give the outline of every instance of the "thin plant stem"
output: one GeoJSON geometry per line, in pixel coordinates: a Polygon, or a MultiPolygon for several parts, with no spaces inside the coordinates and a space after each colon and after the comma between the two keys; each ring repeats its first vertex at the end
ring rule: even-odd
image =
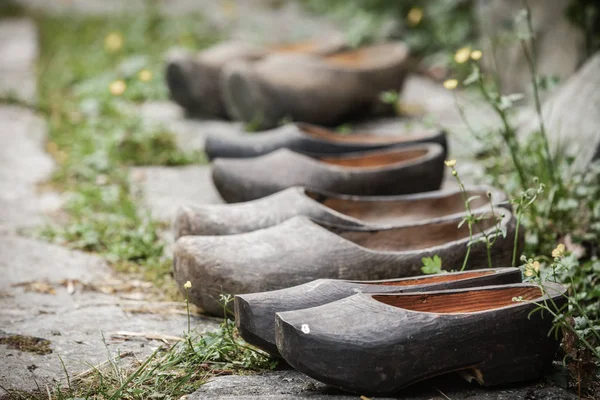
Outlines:
{"type": "Polygon", "coordinates": [[[479,80],[479,87],[482,94],[489,104],[491,104],[494,109],[501,119],[504,127],[502,135],[503,138],[509,148],[511,157],[514,165],[517,171],[522,188],[525,190],[527,185],[526,184],[525,172],[518,158],[518,145],[514,137],[514,131],[509,122],[506,113],[496,103],[487,90],[483,81],[483,79],[480,75],[479,80]]]}
{"type": "Polygon", "coordinates": [[[62,368],[64,372],[66,377],[67,384],[68,390],[69,388],[70,395],[73,395],[73,392],[71,384],[70,377],[65,364],[61,356],[59,354],[58,356],[59,360],[62,368]]]}
{"type": "MultiPolygon", "coordinates": [[[[560,322],[559,325],[565,329],[565,328],[573,334],[592,352],[596,358],[600,358],[600,353],[581,335],[569,324],[565,322],[560,322]]],[[[554,318],[558,318],[558,314],[552,311],[548,306],[544,305],[535,302],[531,302],[537,305],[551,314],[554,318]]]]}
{"type": "Polygon", "coordinates": [[[190,334],[191,330],[191,323],[189,305],[189,296],[187,288],[186,290],[186,303],[187,319],[188,335],[190,334]]]}
{"type": "MultiPolygon", "coordinates": [[[[578,301],[574,301],[573,303],[575,307],[579,312],[580,315],[585,319],[587,324],[591,327],[595,326],[594,325],[590,320],[586,313],[581,307],[581,306],[578,301]]],[[[575,284],[572,277],[570,278],[571,284],[571,288],[573,292],[572,297],[573,299],[577,299],[577,293],[575,288],[575,284]]],[[[600,338],[600,332],[596,329],[591,329],[592,331],[599,340],[600,338]]]]}
{"type": "Polygon", "coordinates": [[[464,271],[466,268],[470,253],[471,249],[471,243],[473,234],[472,233],[472,226],[470,222],[468,222],[469,236],[469,241],[467,245],[467,251],[464,259],[463,264],[460,271],[464,271]]]}
{"type": "Polygon", "coordinates": [[[513,246],[512,267],[516,267],[516,260],[518,244],[519,234],[519,230],[520,228],[523,211],[522,203],[520,203],[518,207],[517,216],[516,226],[515,231],[515,236],[513,246]]]}
{"type": "Polygon", "coordinates": [[[477,133],[470,123],[468,119],[464,110],[464,108],[460,102],[459,101],[458,96],[454,90],[455,105],[456,104],[461,120],[465,125],[467,129],[472,136],[478,140],[482,140],[481,136],[477,134],[477,133]]]}
{"type": "Polygon", "coordinates": [[[491,269],[491,256],[489,252],[489,239],[488,235],[483,228],[480,223],[480,219],[474,215],[471,209],[469,199],[467,198],[466,189],[456,170],[453,165],[452,170],[452,174],[455,178],[459,186],[460,192],[465,204],[465,208],[467,213],[466,220],[469,231],[469,241],[467,246],[467,250],[463,264],[461,268],[461,272],[465,270],[470,254],[471,246],[473,238],[473,225],[476,224],[479,229],[481,233],[484,237],[486,242],[486,247],[488,251],[488,262],[491,269]]]}
{"type": "Polygon", "coordinates": [[[465,208],[467,213],[466,219],[469,232],[469,241],[467,244],[467,249],[461,270],[464,271],[466,267],[469,257],[471,248],[471,244],[473,235],[472,227],[473,221],[472,222],[473,216],[470,206],[469,201],[466,194],[466,189],[464,185],[458,175],[458,173],[452,165],[452,174],[456,179],[459,186],[460,192],[465,204],[465,208]]]}
{"type": "Polygon", "coordinates": [[[526,18],[528,31],[530,38],[530,51],[528,50],[524,40],[520,41],[530,70],[534,96],[535,105],[538,116],[540,127],[540,131],[543,141],[544,148],[546,155],[546,162],[552,183],[556,183],[557,181],[551,155],[549,148],[549,144],[542,113],[540,96],[539,91],[539,84],[537,78],[537,59],[535,37],[533,30],[533,26],[531,9],[527,0],[523,0],[523,4],[526,10],[526,18]]]}
{"type": "Polygon", "coordinates": [[[158,353],[160,349],[156,349],[152,354],[121,386],[117,389],[109,399],[110,400],[116,399],[120,398],[121,393],[125,387],[137,377],[147,366],[150,362],[150,361],[154,359],[158,353]]]}
{"type": "MultiPolygon", "coordinates": [[[[592,353],[596,358],[600,358],[600,352],[594,347],[581,335],[568,323],[562,320],[557,324],[564,329],[566,328],[568,330],[580,340],[592,353]]],[[[547,292],[540,277],[538,277],[539,281],[539,286],[543,294],[549,299],[546,300],[551,303],[555,310],[559,311],[561,309],[556,304],[553,298],[547,292]]],[[[558,314],[549,307],[547,305],[545,299],[544,304],[533,302],[532,303],[537,305],[541,308],[549,312],[555,319],[558,318],[558,314]]],[[[570,299],[568,295],[564,294],[562,295],[567,301],[565,306],[568,307],[570,299]]],[[[586,313],[581,313],[584,315],[586,313]]]]}

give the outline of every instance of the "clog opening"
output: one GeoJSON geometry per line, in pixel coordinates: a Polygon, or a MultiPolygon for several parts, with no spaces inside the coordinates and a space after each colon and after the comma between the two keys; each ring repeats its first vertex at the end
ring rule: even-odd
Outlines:
{"type": "MultiPolygon", "coordinates": [[[[378,251],[401,251],[416,250],[438,246],[447,244],[451,242],[470,238],[469,230],[466,222],[458,229],[459,219],[452,219],[436,223],[371,231],[349,230],[344,230],[337,232],[340,236],[363,247],[378,251]]],[[[473,234],[475,235],[483,231],[488,231],[496,226],[497,222],[497,216],[488,214],[473,226],[473,234]]]]}
{"type": "Polygon", "coordinates": [[[541,298],[543,294],[540,288],[536,287],[526,287],[499,288],[484,290],[475,290],[463,292],[453,293],[417,294],[411,295],[376,295],[372,297],[378,301],[392,306],[419,312],[443,313],[466,313],[491,310],[515,304],[515,298],[529,301],[541,298]]]}
{"type": "Polygon", "coordinates": [[[320,158],[321,161],[329,164],[347,167],[358,168],[368,168],[381,167],[393,164],[412,161],[424,156],[428,153],[427,149],[424,149],[388,151],[376,152],[368,155],[354,156],[347,156],[336,158],[320,158]]]}
{"type": "Polygon", "coordinates": [[[387,136],[364,133],[340,134],[320,127],[307,125],[299,125],[299,128],[308,135],[320,140],[340,143],[359,144],[376,144],[399,143],[431,136],[423,133],[418,134],[400,135],[396,136],[386,135],[387,136]]]}
{"type": "Polygon", "coordinates": [[[405,59],[408,55],[407,49],[396,45],[373,45],[351,50],[340,52],[324,57],[324,62],[333,66],[358,69],[363,68],[367,68],[377,66],[384,66],[405,59]]]}
{"type": "MultiPolygon", "coordinates": [[[[423,221],[424,220],[438,218],[457,213],[465,212],[463,196],[459,193],[451,193],[444,196],[417,199],[390,201],[368,201],[345,198],[337,198],[319,194],[306,190],[306,195],[328,207],[340,213],[371,224],[397,225],[423,221]]],[[[466,193],[467,198],[473,198],[470,204],[471,209],[476,209],[490,204],[485,192],[472,190],[466,193]]]]}
{"type": "Polygon", "coordinates": [[[312,40],[306,40],[308,41],[303,41],[278,45],[271,47],[272,51],[276,52],[291,53],[308,53],[316,51],[322,44],[320,42],[312,40]]]}
{"type": "Polygon", "coordinates": [[[407,286],[431,284],[457,281],[481,277],[491,275],[495,273],[494,271],[476,271],[472,272],[469,272],[457,274],[439,274],[425,277],[410,279],[405,279],[397,281],[371,282],[360,282],[363,283],[376,285],[395,286],[407,286]]]}

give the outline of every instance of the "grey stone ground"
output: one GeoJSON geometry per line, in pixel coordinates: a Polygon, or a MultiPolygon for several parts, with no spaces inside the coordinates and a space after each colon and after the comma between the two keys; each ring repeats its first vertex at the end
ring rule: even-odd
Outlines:
{"type": "MultiPolygon", "coordinates": [[[[4,274],[0,286],[0,337],[23,335],[46,339],[51,342],[52,353],[44,355],[22,352],[0,344],[0,383],[6,389],[34,390],[39,386],[43,388],[47,385],[52,389],[56,381],[64,381],[66,376],[58,357],[61,357],[71,378],[107,359],[107,354],[133,352],[132,359],[142,359],[163,342],[130,337],[129,333],[181,336],[187,328],[187,318],[183,304],[169,303],[156,303],[146,300],[147,286],[142,282],[119,280],[101,258],[26,238],[0,235],[0,270],[4,274]]],[[[194,323],[201,330],[216,327],[215,319],[194,318],[194,323]]]]}
{"type": "MultiPolygon", "coordinates": [[[[45,128],[43,123],[28,110],[12,106],[0,106],[0,259],[0,340],[16,334],[48,339],[53,352],[43,356],[22,352],[0,344],[0,383],[3,387],[30,390],[65,379],[57,356],[64,360],[68,373],[72,377],[107,359],[108,351],[134,352],[129,361],[141,359],[162,342],[153,339],[133,338],[122,331],[144,334],[181,335],[187,325],[181,304],[151,302],[144,282],[121,282],[101,258],[18,236],[19,228],[39,225],[60,206],[60,197],[55,193],[41,192],[38,186],[52,173],[52,161],[43,151],[45,128]]],[[[231,25],[232,36],[269,36],[269,32],[282,32],[289,37],[296,35],[291,26],[307,27],[315,32],[326,32],[331,26],[302,15],[294,4],[275,10],[254,6],[268,1],[200,1],[179,0],[161,3],[170,13],[201,9],[215,25],[231,25]]],[[[223,376],[214,379],[187,399],[355,399],[359,396],[342,394],[294,371],[278,371],[254,376],[223,376]]],[[[184,168],[140,167],[132,170],[131,175],[145,195],[145,203],[156,219],[169,221],[178,205],[188,203],[214,203],[220,200],[209,178],[209,166],[193,166],[184,168]]],[[[10,26],[0,21],[0,60],[15,60],[0,69],[0,92],[5,93],[16,80],[33,83],[22,85],[21,97],[28,100],[36,97],[33,64],[37,50],[34,27],[29,21],[13,21],[10,26]]],[[[411,77],[403,95],[403,101],[424,113],[436,114],[437,120],[457,132],[449,139],[457,157],[468,155],[470,142],[454,106],[453,95],[424,78],[411,77]]],[[[575,397],[560,389],[536,383],[523,387],[489,391],[451,379],[426,383],[406,394],[411,399],[446,399],[434,386],[453,399],[528,399],[570,399],[575,397]]],[[[164,123],[177,134],[180,146],[187,149],[202,147],[205,132],[214,131],[223,134],[239,134],[241,125],[217,121],[186,121],[175,105],[155,103],[143,106],[142,112],[164,123]]],[[[67,1],[21,0],[32,7],[53,12],[112,13],[123,7],[130,11],[140,7],[140,1],[125,2],[113,0],[73,0],[67,1]]],[[[407,125],[405,120],[387,119],[355,126],[377,132],[401,132],[407,125]]],[[[201,329],[210,329],[216,325],[215,320],[198,317],[193,322],[201,329]]],[[[487,122],[487,114],[476,106],[468,106],[467,113],[487,122]]]]}
{"type": "MultiPolygon", "coordinates": [[[[247,399],[267,399],[290,400],[300,399],[323,400],[344,400],[359,399],[357,395],[341,392],[294,371],[288,370],[253,376],[226,376],[216,378],[188,397],[187,400],[213,399],[218,400],[247,399]]],[[[491,390],[482,388],[462,382],[460,378],[450,376],[442,379],[438,379],[426,382],[402,393],[397,397],[406,400],[504,400],[565,400],[578,399],[576,396],[562,389],[539,384],[524,386],[518,386],[500,390],[491,390]]]]}
{"type": "Polygon", "coordinates": [[[11,20],[5,20],[0,26],[0,54],[3,56],[0,65],[0,93],[7,95],[13,94],[19,99],[30,102],[34,100],[36,96],[36,79],[34,71],[36,58],[38,53],[38,48],[35,28],[32,21],[26,20],[13,19],[11,20]]]}
{"type": "MultiPolygon", "coordinates": [[[[188,327],[184,304],[175,303],[157,303],[147,299],[148,285],[143,282],[121,281],[101,258],[17,235],[22,229],[39,226],[60,207],[60,195],[41,189],[39,185],[50,177],[54,167],[52,159],[44,151],[46,128],[44,122],[27,109],[0,104],[0,276],[0,340],[14,341],[16,335],[45,339],[50,341],[51,354],[42,355],[16,350],[5,344],[0,344],[0,384],[3,388],[29,391],[54,387],[56,382],[65,382],[66,373],[61,365],[60,356],[71,379],[108,358],[108,354],[131,354],[123,362],[134,362],[145,357],[163,341],[144,337],[181,336],[188,327]]],[[[7,89],[23,99],[30,100],[35,97],[34,63],[37,47],[35,27],[29,20],[12,20],[7,22],[0,21],[0,60],[11,60],[0,68],[0,84],[23,81],[24,85],[0,86],[0,92],[5,94],[7,89]]],[[[194,324],[199,331],[216,328],[218,320],[194,316],[194,324]]],[[[0,389],[0,399],[7,395],[0,389]]]]}

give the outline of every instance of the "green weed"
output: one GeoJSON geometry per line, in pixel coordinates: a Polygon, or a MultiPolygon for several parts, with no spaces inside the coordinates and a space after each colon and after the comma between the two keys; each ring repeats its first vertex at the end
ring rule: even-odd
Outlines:
{"type": "MultiPolygon", "coordinates": [[[[598,243],[600,238],[600,165],[592,165],[584,172],[573,172],[570,160],[564,157],[555,157],[550,153],[548,139],[541,114],[539,77],[536,72],[536,59],[531,14],[524,0],[525,9],[518,18],[528,34],[517,37],[529,66],[535,107],[539,120],[539,129],[524,140],[517,139],[517,130],[512,121],[513,104],[523,96],[516,94],[501,94],[496,76],[492,73],[485,74],[479,67],[479,57],[465,57],[465,62],[471,72],[461,85],[475,88],[496,113],[502,123],[498,129],[488,132],[476,131],[465,118],[465,124],[482,147],[479,158],[486,170],[487,182],[508,191],[518,220],[518,229],[524,230],[526,239],[525,254],[539,254],[535,257],[521,256],[525,277],[541,282],[547,279],[568,285],[567,306],[560,308],[544,306],[540,308],[551,312],[555,319],[554,329],[564,334],[563,346],[565,365],[571,370],[574,384],[578,387],[580,394],[587,389],[594,390],[600,371],[600,337],[597,332],[600,318],[600,291],[597,287],[599,279],[598,243]]],[[[457,87],[459,83],[455,79],[445,85],[449,90],[457,87]]],[[[462,107],[458,104],[461,117],[465,117],[462,107]]],[[[513,253],[513,265],[518,256],[513,253]]]]}
{"type": "Polygon", "coordinates": [[[35,107],[47,117],[49,130],[48,151],[57,161],[58,167],[51,184],[68,195],[64,208],[68,215],[67,223],[45,227],[40,233],[42,237],[79,249],[104,255],[119,271],[134,272],[164,287],[165,292],[174,293],[172,280],[168,279],[171,262],[163,257],[164,244],[158,233],[163,227],[140,208],[139,201],[131,187],[127,166],[136,165],[179,165],[207,162],[202,152],[183,152],[178,148],[173,135],[161,125],[140,118],[137,103],[154,100],[165,100],[167,95],[162,78],[163,58],[166,50],[175,45],[193,48],[201,48],[214,42],[217,37],[203,24],[201,16],[184,17],[174,20],[162,19],[151,7],[138,17],[62,17],[40,16],[36,18],[40,32],[41,54],[38,67],[40,99],[35,107]]]}

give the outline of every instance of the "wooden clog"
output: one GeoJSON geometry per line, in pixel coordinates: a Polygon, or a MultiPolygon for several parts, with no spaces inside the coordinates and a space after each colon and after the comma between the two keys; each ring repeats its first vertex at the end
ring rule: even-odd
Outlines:
{"type": "Polygon", "coordinates": [[[440,191],[394,196],[356,196],[335,194],[301,187],[293,187],[260,199],[243,203],[219,205],[187,205],[179,208],[174,221],[174,232],[176,238],[187,235],[227,235],[248,232],[276,225],[295,216],[306,216],[316,220],[343,226],[364,226],[379,227],[408,225],[447,217],[465,212],[465,198],[471,198],[470,206],[472,210],[490,208],[490,197],[495,206],[507,205],[506,195],[502,192],[487,186],[468,187],[464,197],[459,190],[440,191]]]}
{"type": "Polygon", "coordinates": [[[259,46],[241,42],[224,42],[198,53],[192,53],[181,51],[172,52],[168,57],[165,76],[171,99],[180,105],[192,115],[207,117],[225,118],[229,117],[225,108],[219,88],[219,78],[223,67],[232,62],[241,60],[252,62],[273,54],[301,53],[326,55],[340,50],[347,46],[342,37],[333,36],[326,39],[266,46],[259,46]]]}
{"type": "Polygon", "coordinates": [[[314,189],[343,194],[370,196],[375,195],[397,195],[431,191],[439,189],[443,178],[445,157],[443,147],[435,143],[425,143],[396,149],[395,148],[337,155],[310,157],[285,149],[280,149],[266,155],[247,159],[216,159],[213,164],[212,177],[214,184],[224,200],[230,203],[254,200],[277,192],[293,186],[303,186],[314,189]]]}
{"type": "Polygon", "coordinates": [[[284,119],[327,126],[335,126],[353,119],[371,114],[383,107],[380,97],[382,92],[389,90],[401,90],[411,65],[408,48],[403,42],[389,42],[340,52],[324,57],[304,55],[279,55],[267,57],[259,61],[250,63],[241,61],[228,64],[223,70],[220,81],[221,90],[227,110],[236,119],[257,124],[264,129],[275,127],[284,119]]]}
{"type": "Polygon", "coordinates": [[[479,229],[483,229],[486,234],[494,234],[499,229],[506,232],[506,237],[499,237],[489,253],[494,267],[510,265],[515,234],[515,220],[511,213],[505,210],[499,224],[496,216],[485,216],[475,228],[474,236],[470,238],[466,224],[458,228],[462,215],[435,222],[400,227],[376,228],[341,227],[313,221],[305,217],[295,217],[276,226],[247,233],[223,236],[184,236],[178,239],[174,247],[174,278],[183,292],[183,283],[189,280],[193,286],[188,292],[190,301],[211,314],[222,315],[222,308],[218,303],[219,295],[263,292],[294,286],[322,278],[356,280],[392,279],[420,275],[423,257],[441,256],[443,267],[448,270],[461,269],[468,244],[471,240],[468,269],[488,267],[488,254],[479,229]]]}
{"type": "Polygon", "coordinates": [[[564,304],[566,287],[548,282],[543,289],[533,284],[518,284],[407,294],[359,294],[322,306],[300,310],[278,313],[276,320],[276,341],[279,352],[292,367],[318,380],[336,387],[365,395],[386,396],[397,394],[400,389],[425,379],[455,371],[466,370],[482,385],[489,386],[514,383],[539,378],[550,365],[558,348],[559,340],[550,332],[554,318],[547,312],[533,312],[541,302],[564,304]]]}
{"type": "Polygon", "coordinates": [[[351,296],[357,293],[405,293],[488,286],[515,283],[520,283],[522,278],[519,268],[496,268],[422,276],[389,280],[369,281],[356,281],[321,279],[304,284],[284,289],[267,292],[235,295],[235,318],[238,331],[247,342],[261,348],[273,355],[279,355],[275,341],[275,314],[279,312],[299,310],[329,303],[351,296]]]}
{"type": "Polygon", "coordinates": [[[447,142],[445,132],[440,130],[432,130],[404,135],[375,135],[364,133],[340,134],[322,127],[301,123],[289,124],[265,132],[232,136],[226,136],[213,134],[206,137],[205,150],[209,159],[222,158],[245,158],[263,155],[282,148],[286,148],[301,153],[315,155],[339,154],[391,147],[399,147],[421,143],[437,143],[443,146],[447,154],[447,142]]]}

